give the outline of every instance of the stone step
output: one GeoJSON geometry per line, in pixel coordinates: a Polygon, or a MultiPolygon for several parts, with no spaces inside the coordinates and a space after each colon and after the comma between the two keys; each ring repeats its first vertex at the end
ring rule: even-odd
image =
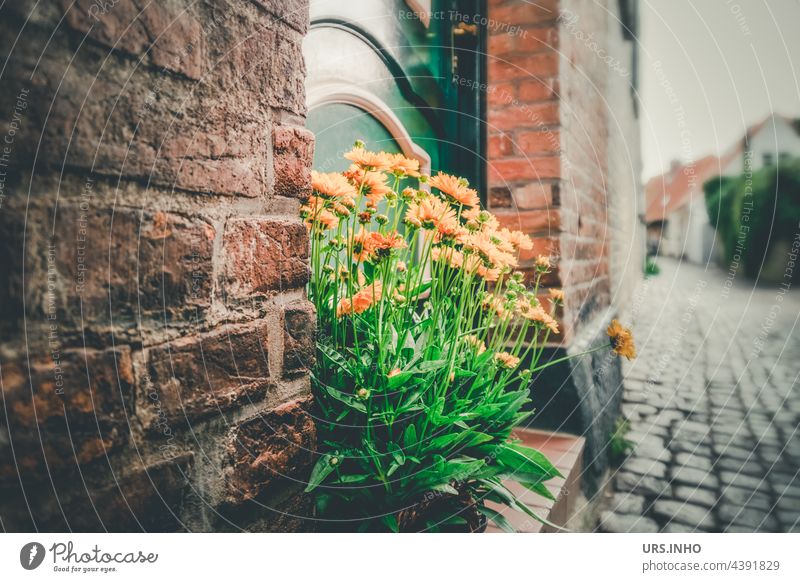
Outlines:
{"type": "MultiPolygon", "coordinates": [[[[556,433],[531,429],[514,430],[514,435],[521,440],[524,445],[540,451],[555,465],[564,477],[553,479],[547,482],[547,487],[556,498],[556,502],[544,498],[513,481],[504,483],[523,502],[537,514],[560,527],[564,527],[575,510],[575,503],[581,494],[581,483],[582,461],[585,438],[564,433],[556,433]]],[[[521,533],[532,533],[558,531],[535,520],[526,514],[495,503],[489,502],[488,506],[502,513],[514,528],[521,533]]],[[[487,533],[499,533],[503,531],[490,522],[487,529],[487,533]]]]}

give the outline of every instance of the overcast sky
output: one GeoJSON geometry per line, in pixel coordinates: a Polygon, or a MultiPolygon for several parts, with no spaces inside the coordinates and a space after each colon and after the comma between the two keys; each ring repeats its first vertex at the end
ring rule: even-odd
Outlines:
{"type": "Polygon", "coordinates": [[[641,0],[640,71],[642,147],[645,179],[658,174],[668,167],[672,158],[686,161],[724,150],[751,125],[766,116],[770,110],[800,118],[800,0],[641,0]]]}

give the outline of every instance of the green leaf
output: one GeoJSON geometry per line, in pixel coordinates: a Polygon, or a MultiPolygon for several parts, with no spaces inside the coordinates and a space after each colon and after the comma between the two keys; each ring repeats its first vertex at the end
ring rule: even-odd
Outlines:
{"type": "Polygon", "coordinates": [[[411,378],[415,376],[415,373],[412,371],[405,371],[388,378],[387,387],[389,390],[393,390],[401,386],[407,382],[411,378]]]}
{"type": "Polygon", "coordinates": [[[417,444],[418,440],[416,429],[415,425],[409,424],[406,428],[404,432],[403,441],[405,447],[408,448],[412,447],[417,444]]]}
{"type": "Polygon", "coordinates": [[[478,506],[477,509],[504,531],[508,533],[516,533],[516,531],[507,519],[500,513],[491,508],[484,506],[478,506]]]}
{"type": "Polygon", "coordinates": [[[562,476],[558,470],[542,453],[530,448],[510,443],[505,443],[496,447],[497,462],[513,471],[519,471],[529,473],[539,473],[549,478],[562,476]]]}
{"type": "Polygon", "coordinates": [[[521,482],[523,485],[532,491],[552,501],[556,501],[555,497],[545,485],[544,483],[531,483],[521,482]]]}
{"type": "Polygon", "coordinates": [[[400,532],[396,514],[388,514],[381,517],[380,520],[391,532],[396,533],[400,532]]]}
{"type": "Polygon", "coordinates": [[[364,404],[352,396],[330,387],[324,385],[324,389],[327,394],[333,398],[347,405],[352,408],[361,412],[366,413],[366,408],[364,404]]]}
{"type": "Polygon", "coordinates": [[[312,470],[305,492],[310,492],[322,483],[322,482],[336,467],[329,462],[335,456],[329,453],[322,456],[317,462],[312,470]]]}

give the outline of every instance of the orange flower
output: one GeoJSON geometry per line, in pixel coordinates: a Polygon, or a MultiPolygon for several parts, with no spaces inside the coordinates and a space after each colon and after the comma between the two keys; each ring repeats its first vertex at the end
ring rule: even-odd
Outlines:
{"type": "Polygon", "coordinates": [[[435,187],[454,201],[465,206],[472,207],[476,207],[480,204],[478,196],[475,190],[468,188],[466,180],[440,172],[435,176],[431,177],[428,181],[431,187],[435,187]]]}
{"type": "Polygon", "coordinates": [[[367,286],[359,291],[353,296],[352,301],[348,298],[341,299],[337,307],[337,317],[341,317],[345,315],[360,314],[364,312],[370,307],[380,301],[382,296],[382,282],[376,281],[371,285],[367,286]]]}
{"type": "Polygon", "coordinates": [[[541,305],[535,305],[523,315],[525,318],[537,323],[542,327],[549,329],[550,333],[559,334],[558,322],[542,308],[541,305]]]}
{"type": "Polygon", "coordinates": [[[371,152],[362,147],[357,146],[344,155],[344,158],[352,161],[355,165],[364,170],[372,170],[381,171],[389,169],[391,165],[391,159],[390,155],[384,152],[371,152]]]}
{"type": "Polygon", "coordinates": [[[414,226],[429,229],[435,229],[440,231],[455,231],[459,225],[455,211],[442,201],[432,197],[428,197],[415,204],[411,204],[406,212],[405,218],[406,222],[414,226]]]}
{"type": "Polygon", "coordinates": [[[374,258],[380,259],[387,258],[393,249],[405,248],[407,246],[405,241],[399,233],[394,232],[384,235],[378,232],[367,232],[362,228],[353,238],[353,258],[357,261],[368,261],[374,258]]]}
{"type": "Polygon", "coordinates": [[[389,170],[394,174],[399,176],[420,177],[419,168],[420,164],[418,160],[410,159],[399,153],[388,156],[390,164],[389,170]]]}
{"type": "Polygon", "coordinates": [[[387,374],[387,378],[391,378],[401,373],[401,372],[400,368],[395,368],[392,370],[387,374]]]}
{"type": "Polygon", "coordinates": [[[352,208],[355,204],[356,191],[352,184],[348,181],[346,177],[339,173],[320,173],[313,170],[311,173],[313,190],[320,194],[337,200],[342,204],[352,208]]]}
{"type": "Polygon", "coordinates": [[[541,272],[545,272],[549,271],[551,267],[551,263],[549,258],[543,255],[539,255],[535,260],[535,266],[537,270],[541,272]]]}
{"type": "Polygon", "coordinates": [[[631,330],[622,326],[615,318],[608,327],[607,332],[612,341],[612,352],[618,355],[623,356],[630,360],[636,357],[636,351],[631,330]]]}
{"type": "Polygon", "coordinates": [[[519,250],[530,250],[534,247],[531,237],[520,231],[512,231],[504,227],[501,232],[503,233],[504,238],[517,248],[519,250]]]}
{"type": "Polygon", "coordinates": [[[390,187],[386,184],[386,175],[378,171],[365,171],[354,164],[343,174],[357,187],[360,187],[362,193],[367,199],[367,206],[375,208],[378,204],[386,195],[392,191],[390,187]]]}
{"type": "Polygon", "coordinates": [[[506,352],[499,352],[494,355],[495,361],[502,367],[509,369],[515,368],[520,364],[520,359],[506,352]]]}
{"type": "Polygon", "coordinates": [[[555,303],[564,303],[564,293],[562,289],[558,289],[552,288],[554,289],[550,289],[550,296],[551,300],[555,303]]]}

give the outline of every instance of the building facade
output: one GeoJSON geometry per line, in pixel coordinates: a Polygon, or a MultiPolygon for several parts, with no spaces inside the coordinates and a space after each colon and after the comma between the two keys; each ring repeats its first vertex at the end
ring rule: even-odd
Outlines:
{"type": "MultiPolygon", "coordinates": [[[[314,530],[312,502],[302,494],[316,444],[308,374],[314,358],[314,314],[304,296],[309,240],[297,216],[300,199],[308,193],[311,166],[330,172],[355,138],[420,159],[423,168],[466,174],[505,223],[533,235],[536,247],[523,266],[529,269],[536,254],[552,256],[556,268],[547,285],[565,288],[562,337],[550,347],[552,358],[606,342],[605,325],[628,305],[641,274],[643,243],[636,90],[636,2],[622,0],[464,1],[290,1],[172,0],[160,3],[25,0],[0,6],[0,46],[8,58],[0,99],[0,112],[10,112],[3,132],[14,136],[2,159],[4,174],[0,235],[7,275],[0,286],[0,377],[3,395],[0,423],[0,515],[4,530],[314,530]]],[[[621,386],[618,359],[597,356],[554,367],[535,382],[536,426],[587,436],[585,484],[590,495],[602,485],[608,439],[618,415],[621,386]]]]}

